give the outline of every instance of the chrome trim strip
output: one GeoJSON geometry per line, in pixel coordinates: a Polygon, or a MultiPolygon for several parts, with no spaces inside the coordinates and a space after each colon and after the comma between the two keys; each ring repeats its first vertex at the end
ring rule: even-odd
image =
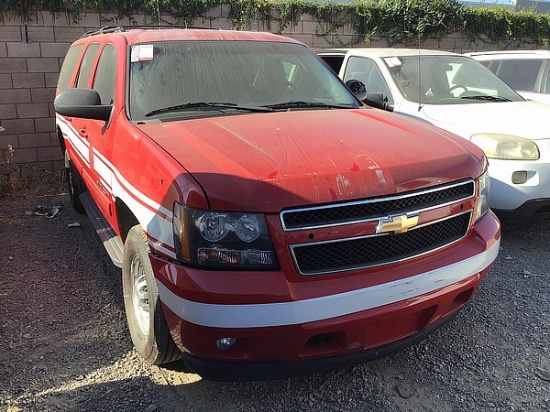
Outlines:
{"type": "Polygon", "coordinates": [[[430,188],[420,191],[412,193],[407,193],[403,195],[390,196],[381,198],[347,202],[320,206],[297,208],[281,211],[279,216],[282,228],[286,232],[304,230],[310,230],[331,227],[357,224],[360,223],[366,223],[376,221],[387,216],[381,216],[374,218],[353,220],[331,224],[319,225],[296,228],[287,228],[284,221],[284,215],[291,213],[313,211],[327,209],[335,209],[344,207],[383,202],[418,196],[431,193],[435,193],[463,185],[473,183],[474,187],[474,191],[471,195],[455,201],[442,203],[431,207],[416,209],[407,213],[411,213],[427,211],[446,206],[461,201],[467,200],[475,197],[475,179],[467,179],[467,180],[440,187],[436,189],[430,188]]]}

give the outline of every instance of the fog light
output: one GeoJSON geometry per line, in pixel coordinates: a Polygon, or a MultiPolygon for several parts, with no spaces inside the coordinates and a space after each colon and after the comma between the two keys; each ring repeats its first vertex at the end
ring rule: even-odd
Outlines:
{"type": "Polygon", "coordinates": [[[526,183],[527,179],[527,172],[525,171],[517,171],[512,173],[512,183],[517,184],[521,184],[526,183]]]}
{"type": "Polygon", "coordinates": [[[227,350],[231,348],[235,343],[236,342],[236,338],[221,338],[216,341],[216,348],[219,350],[227,350]]]}

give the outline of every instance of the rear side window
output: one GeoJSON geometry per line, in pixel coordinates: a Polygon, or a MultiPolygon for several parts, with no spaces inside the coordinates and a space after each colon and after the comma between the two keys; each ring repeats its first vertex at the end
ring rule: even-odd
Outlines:
{"type": "Polygon", "coordinates": [[[82,44],[71,47],[69,50],[68,50],[61,69],[58,80],[58,84],[57,86],[60,91],[63,91],[69,88],[72,75],[74,72],[79,57],[81,53],[83,48],[82,44]]]}
{"type": "Polygon", "coordinates": [[[510,86],[514,89],[525,91],[538,91],[536,85],[540,69],[542,64],[542,60],[503,60],[500,65],[496,74],[510,86]]]}
{"type": "Polygon", "coordinates": [[[99,43],[92,43],[86,51],[81,64],[76,88],[87,88],[89,83],[90,78],[92,73],[92,70],[95,60],[99,46],[99,43]]]}
{"type": "Polygon", "coordinates": [[[116,51],[114,46],[108,43],[103,50],[99,60],[94,79],[93,89],[97,91],[100,95],[102,104],[110,104],[114,102],[114,98],[116,78],[116,51]]]}

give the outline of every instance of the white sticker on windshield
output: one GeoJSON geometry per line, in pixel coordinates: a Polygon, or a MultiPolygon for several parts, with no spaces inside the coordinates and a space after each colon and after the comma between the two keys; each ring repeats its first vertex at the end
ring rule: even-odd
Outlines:
{"type": "Polygon", "coordinates": [[[402,63],[398,57],[389,57],[391,58],[386,58],[384,59],[386,63],[390,68],[399,67],[403,64],[402,63]]]}
{"type": "Polygon", "coordinates": [[[132,47],[131,58],[131,62],[149,61],[153,60],[153,45],[138,45],[132,47]]]}

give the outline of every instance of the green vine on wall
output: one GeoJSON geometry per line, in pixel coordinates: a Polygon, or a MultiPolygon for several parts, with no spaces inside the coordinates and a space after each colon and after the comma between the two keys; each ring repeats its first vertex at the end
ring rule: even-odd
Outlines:
{"type": "Polygon", "coordinates": [[[145,18],[147,23],[162,24],[162,16],[169,16],[179,25],[190,26],[198,19],[206,19],[210,10],[222,6],[227,8],[234,29],[241,30],[253,29],[253,23],[260,20],[270,31],[273,23],[278,23],[274,30],[283,34],[290,24],[296,24],[305,13],[315,17],[318,23],[317,35],[324,36],[337,33],[341,27],[350,24],[358,42],[367,40],[374,35],[387,38],[389,42],[405,43],[430,38],[440,38],[452,32],[463,32],[472,40],[484,35],[492,41],[520,39],[541,45],[550,43],[550,15],[527,11],[515,12],[502,6],[469,8],[455,0],[357,0],[351,3],[332,3],[328,0],[317,1],[313,0],[1,0],[0,5],[0,16],[1,20],[19,18],[24,22],[34,21],[36,12],[45,11],[55,14],[64,13],[70,15],[73,22],[78,23],[87,12],[113,13],[119,18],[128,17],[132,23],[136,14],[145,18]]]}

